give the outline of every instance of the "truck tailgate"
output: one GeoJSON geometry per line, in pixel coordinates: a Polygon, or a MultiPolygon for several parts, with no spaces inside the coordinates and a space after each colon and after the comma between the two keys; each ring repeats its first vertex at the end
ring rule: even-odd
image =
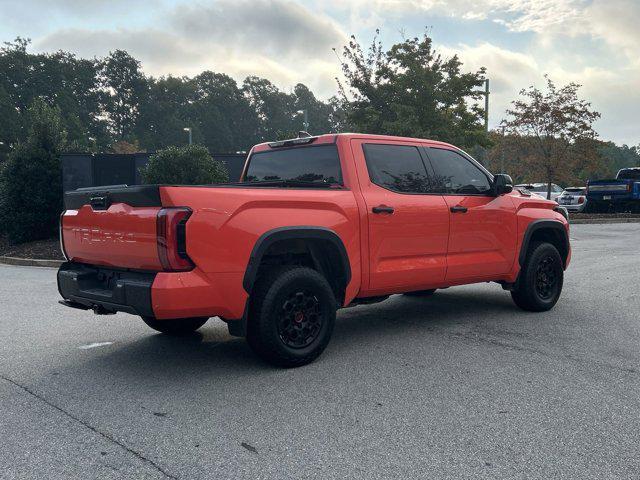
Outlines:
{"type": "Polygon", "coordinates": [[[157,235],[157,217],[161,207],[159,187],[154,185],[130,187],[122,186],[81,189],[65,193],[65,210],[61,218],[61,240],[67,258],[74,262],[131,269],[159,271],[163,268],[158,254],[157,235]]]}

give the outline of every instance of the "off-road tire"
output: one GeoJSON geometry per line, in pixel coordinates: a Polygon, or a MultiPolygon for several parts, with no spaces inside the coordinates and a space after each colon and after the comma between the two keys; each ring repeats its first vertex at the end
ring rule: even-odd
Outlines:
{"type": "Polygon", "coordinates": [[[564,270],[562,258],[554,245],[544,242],[536,242],[531,244],[525,261],[520,273],[516,289],[511,292],[514,303],[523,310],[535,312],[547,311],[554,307],[558,300],[562,291],[564,270]]]}
{"type": "Polygon", "coordinates": [[[336,315],[337,305],[333,290],[323,275],[311,268],[295,266],[285,266],[271,269],[258,278],[250,296],[250,305],[247,329],[247,341],[254,352],[267,362],[280,367],[297,367],[310,363],[318,357],[326,347],[332,335],[336,315]]]}
{"type": "Polygon", "coordinates": [[[183,336],[194,332],[204,325],[207,321],[209,317],[196,317],[176,319],[158,320],[152,317],[143,316],[142,319],[148,326],[157,331],[172,336],[183,336]]]}

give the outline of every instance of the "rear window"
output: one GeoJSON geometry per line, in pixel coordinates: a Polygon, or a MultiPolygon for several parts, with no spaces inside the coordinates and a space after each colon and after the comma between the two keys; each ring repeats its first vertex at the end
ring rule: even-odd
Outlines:
{"type": "Polygon", "coordinates": [[[585,193],[585,189],[583,188],[566,188],[565,191],[566,193],[577,194],[583,194],[585,193]]]}
{"type": "Polygon", "coordinates": [[[621,170],[618,174],[617,178],[623,180],[640,180],[640,169],[627,169],[625,170],[621,170]]]}
{"type": "Polygon", "coordinates": [[[245,178],[245,182],[272,181],[284,180],[338,184],[342,184],[342,176],[339,158],[336,146],[332,144],[319,146],[299,147],[279,150],[277,149],[253,154],[250,158],[245,178]]]}

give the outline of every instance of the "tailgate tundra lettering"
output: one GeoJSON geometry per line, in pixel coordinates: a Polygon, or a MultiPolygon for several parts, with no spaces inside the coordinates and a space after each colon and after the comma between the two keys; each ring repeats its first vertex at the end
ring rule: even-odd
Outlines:
{"type": "Polygon", "coordinates": [[[77,227],[72,229],[74,238],[80,241],[80,243],[136,243],[134,233],[103,230],[95,228],[81,228],[77,227]]]}

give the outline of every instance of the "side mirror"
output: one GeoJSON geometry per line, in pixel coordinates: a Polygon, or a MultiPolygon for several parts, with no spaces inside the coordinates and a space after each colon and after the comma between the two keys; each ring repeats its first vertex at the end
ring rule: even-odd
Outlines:
{"type": "Polygon", "coordinates": [[[508,175],[504,174],[496,174],[493,181],[494,191],[496,195],[500,195],[512,192],[513,188],[513,182],[512,178],[508,175]]]}

